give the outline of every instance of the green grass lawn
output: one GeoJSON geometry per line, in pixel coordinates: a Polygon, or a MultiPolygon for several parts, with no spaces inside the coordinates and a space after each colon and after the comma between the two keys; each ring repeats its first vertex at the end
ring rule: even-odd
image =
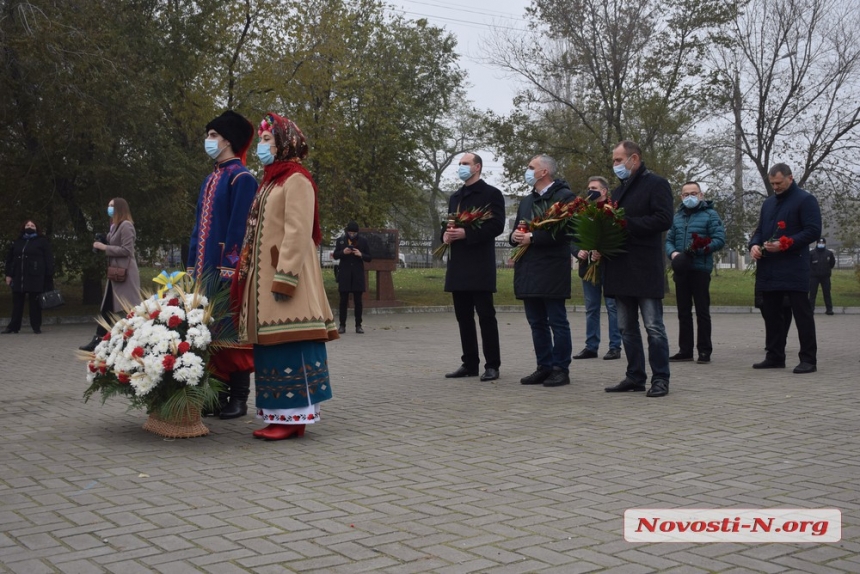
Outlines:
{"type": "MultiPolygon", "coordinates": [[[[393,275],[397,300],[408,306],[443,306],[452,304],[450,294],[444,292],[445,269],[398,269],[393,275]]],[[[752,306],[755,277],[738,270],[720,270],[718,275],[712,276],[711,289],[711,300],[713,306],[752,306]]],[[[832,278],[832,298],[835,307],[860,307],[860,284],[853,270],[836,270],[832,278]]],[[[62,291],[67,304],[61,308],[44,312],[46,317],[94,315],[98,312],[97,305],[82,305],[80,284],[76,281],[56,281],[62,291]]],[[[519,305],[513,294],[513,269],[499,269],[497,277],[497,293],[495,299],[497,305],[519,305]]],[[[325,285],[332,307],[336,309],[338,302],[337,288],[332,270],[328,268],[323,270],[325,285]]],[[[11,292],[5,288],[0,295],[0,317],[9,317],[11,312],[11,292]]],[[[570,304],[583,304],[581,282],[573,270],[573,286],[570,304]]],[[[150,281],[159,271],[153,268],[141,268],[142,287],[151,289],[157,286],[150,281]]],[[[669,292],[664,301],[667,306],[675,304],[674,293],[669,292]]],[[[375,290],[375,273],[371,273],[369,290],[375,290]]],[[[819,292],[818,304],[823,306],[823,299],[819,292]]],[[[675,287],[669,279],[670,288],[675,287]]]]}

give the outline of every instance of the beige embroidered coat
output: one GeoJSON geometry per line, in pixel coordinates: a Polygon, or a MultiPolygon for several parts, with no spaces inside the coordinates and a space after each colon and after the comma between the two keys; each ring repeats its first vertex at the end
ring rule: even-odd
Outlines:
{"type": "Polygon", "coordinates": [[[338,339],[337,328],[324,288],[317,250],[312,238],[314,207],[314,191],[311,183],[303,174],[294,174],[280,184],[268,185],[259,191],[259,221],[253,241],[248,275],[240,313],[239,336],[241,341],[255,344],[270,345],[300,341],[328,341],[338,339]],[[278,293],[288,296],[286,300],[276,301],[272,293],[278,293]]]}

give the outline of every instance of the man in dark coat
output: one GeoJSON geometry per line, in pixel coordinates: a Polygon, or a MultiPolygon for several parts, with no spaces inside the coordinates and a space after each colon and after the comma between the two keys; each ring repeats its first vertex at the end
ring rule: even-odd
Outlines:
{"type": "Polygon", "coordinates": [[[345,234],[337,239],[332,258],[340,261],[337,270],[337,280],[340,297],[339,320],[340,324],[338,332],[342,334],[346,332],[346,326],[349,295],[352,294],[354,303],[355,323],[356,333],[363,334],[362,319],[363,306],[362,301],[362,294],[366,290],[364,266],[364,262],[371,262],[371,256],[367,240],[359,234],[359,225],[354,221],[350,221],[346,227],[345,234]]]}
{"type": "Polygon", "coordinates": [[[478,225],[442,229],[441,240],[449,246],[445,284],[445,291],[452,293],[455,314],[458,322],[462,349],[461,366],[445,376],[449,378],[478,376],[480,360],[474,316],[477,311],[480,328],[486,368],[480,379],[485,381],[498,379],[501,359],[498,329],[493,299],[496,288],[495,238],[504,231],[505,204],[501,191],[482,180],[482,159],[475,153],[465,153],[459,163],[458,175],[465,184],[450,197],[448,213],[454,214],[472,209],[489,210],[493,216],[478,225]]]}
{"type": "MultiPolygon", "coordinates": [[[[513,246],[528,246],[522,257],[516,261],[514,272],[514,293],[517,298],[523,301],[526,317],[531,328],[533,343],[537,361],[536,372],[521,379],[521,384],[531,385],[542,384],[548,388],[570,384],[569,372],[572,350],[571,334],[565,304],[571,293],[571,256],[568,236],[564,233],[553,234],[543,229],[528,231],[517,228],[511,234],[509,240],[513,246]]],[[[555,202],[567,203],[575,197],[566,181],[556,178],[557,162],[547,155],[538,155],[529,162],[525,177],[527,184],[532,186],[532,193],[523,199],[519,205],[516,222],[529,221],[541,217],[555,202]]]]}
{"type": "Polygon", "coordinates": [[[814,311],[819,284],[822,290],[826,311],[826,315],[834,315],[831,296],[831,277],[832,269],[835,265],[835,258],[834,253],[826,248],[826,239],[822,237],[818,241],[816,248],[810,251],[810,279],[809,294],[810,304],[814,311]]]}
{"type": "Polygon", "coordinates": [[[651,387],[646,394],[650,397],[661,397],[668,394],[670,373],[669,366],[669,344],[663,320],[664,274],[663,233],[671,227],[674,213],[671,189],[667,180],[649,171],[643,162],[641,148],[635,142],[624,140],[613,151],[613,170],[622,183],[613,191],[611,199],[624,209],[628,237],[624,253],[607,260],[604,278],[604,294],[616,299],[618,322],[627,359],[626,378],[617,385],[604,389],[609,392],[644,391],[647,379],[644,350],[637,315],[641,313],[648,340],[648,358],[652,373],[651,387]]]}
{"type": "Polygon", "coordinates": [[[799,364],[793,371],[798,375],[817,371],[817,345],[814,319],[808,294],[810,269],[808,246],[820,237],[821,229],[820,207],[815,197],[799,187],[794,181],[790,168],[783,162],[770,167],[768,174],[774,194],[762,203],[758,225],[749,243],[750,255],[757,263],[755,290],[763,295],[761,311],[765,322],[766,352],[765,360],[752,366],[757,369],[785,368],[786,329],[782,306],[784,298],[788,297],[794,317],[800,343],[799,364]]]}

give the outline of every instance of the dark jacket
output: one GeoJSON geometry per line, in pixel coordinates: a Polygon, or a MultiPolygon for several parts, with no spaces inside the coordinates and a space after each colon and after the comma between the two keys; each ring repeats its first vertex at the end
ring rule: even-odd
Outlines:
{"type": "Polygon", "coordinates": [[[13,242],[8,251],[5,261],[5,276],[12,276],[11,289],[15,292],[41,293],[53,289],[54,260],[49,240],[45,236],[38,235],[34,238],[26,240],[23,236],[13,242]]]}
{"type": "Polygon", "coordinates": [[[665,276],[664,270],[663,233],[671,227],[674,213],[672,191],[667,180],[647,170],[643,163],[637,171],[612,192],[611,199],[624,209],[628,239],[625,246],[626,252],[605,261],[604,294],[608,297],[627,296],[640,298],[663,299],[665,276]]]}
{"type": "MultiPolygon", "coordinates": [[[[504,231],[505,208],[504,199],[501,192],[481,179],[472,185],[463,186],[452,195],[449,201],[449,213],[456,213],[473,208],[489,208],[492,212],[494,217],[483,222],[479,228],[469,227],[465,228],[466,239],[455,241],[449,246],[445,284],[445,292],[462,291],[483,291],[496,292],[496,271],[495,238],[504,231]]],[[[444,227],[439,236],[444,236],[444,227]]]]}
{"type": "Polygon", "coordinates": [[[338,290],[342,292],[364,292],[366,288],[365,280],[364,263],[372,260],[367,240],[359,234],[352,240],[345,234],[336,240],[335,248],[332,257],[336,260],[340,260],[337,273],[338,290]],[[355,247],[361,252],[361,256],[350,253],[345,255],[344,249],[348,247],[355,247]]]}
{"type": "Polygon", "coordinates": [[[795,242],[787,250],[773,253],[767,252],[757,261],[756,280],[756,291],[800,291],[807,292],[809,288],[810,267],[808,249],[809,244],[818,240],[821,234],[821,216],[818,201],[813,196],[793,183],[785,192],[771,196],[765,200],[761,208],[758,225],[747,246],[751,249],[753,245],[761,246],[770,239],[785,236],[790,237],[795,242]],[[785,230],[780,230],[777,224],[785,221],[785,230]]]}
{"type": "MultiPolygon", "coordinates": [[[[571,298],[571,262],[570,237],[564,233],[558,233],[555,238],[550,231],[538,229],[533,231],[532,242],[523,255],[515,264],[514,273],[514,292],[517,299],[532,298],[571,298]]],[[[535,190],[521,201],[516,218],[517,222],[524,220],[529,221],[541,215],[556,202],[567,203],[573,199],[574,195],[566,181],[558,179],[554,181],[543,197],[535,190]]],[[[510,245],[518,245],[512,241],[513,231],[509,237],[510,245]]]]}
{"type": "Polygon", "coordinates": [[[834,253],[825,247],[821,249],[815,248],[810,251],[810,266],[811,276],[816,277],[830,277],[832,273],[832,269],[835,265],[835,258],[834,253]]]}
{"type": "Polygon", "coordinates": [[[666,254],[670,259],[673,252],[685,252],[692,242],[692,234],[696,233],[699,237],[708,237],[712,240],[707,253],[700,250],[694,253],[692,269],[698,271],[712,272],[713,266],[713,253],[723,248],[725,244],[725,226],[717,213],[713,208],[713,201],[702,201],[692,210],[681,204],[675,214],[672,225],[666,236],[665,249],[666,254]]]}

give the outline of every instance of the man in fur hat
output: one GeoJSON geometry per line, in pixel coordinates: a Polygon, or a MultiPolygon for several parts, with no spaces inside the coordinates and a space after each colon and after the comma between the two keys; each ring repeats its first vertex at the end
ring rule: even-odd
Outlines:
{"type": "MultiPolygon", "coordinates": [[[[254,128],[246,118],[229,109],[206,125],[205,151],[215,163],[213,171],[202,184],[197,205],[195,225],[190,240],[187,269],[188,274],[198,280],[229,283],[232,279],[241,251],[248,213],[257,190],[257,182],[245,165],[246,154],[253,138],[254,128]]],[[[250,374],[253,370],[253,355],[250,347],[235,346],[220,350],[212,356],[209,368],[215,377],[228,384],[228,394],[222,395],[220,418],[229,419],[246,415],[250,389],[250,374]]]]}

